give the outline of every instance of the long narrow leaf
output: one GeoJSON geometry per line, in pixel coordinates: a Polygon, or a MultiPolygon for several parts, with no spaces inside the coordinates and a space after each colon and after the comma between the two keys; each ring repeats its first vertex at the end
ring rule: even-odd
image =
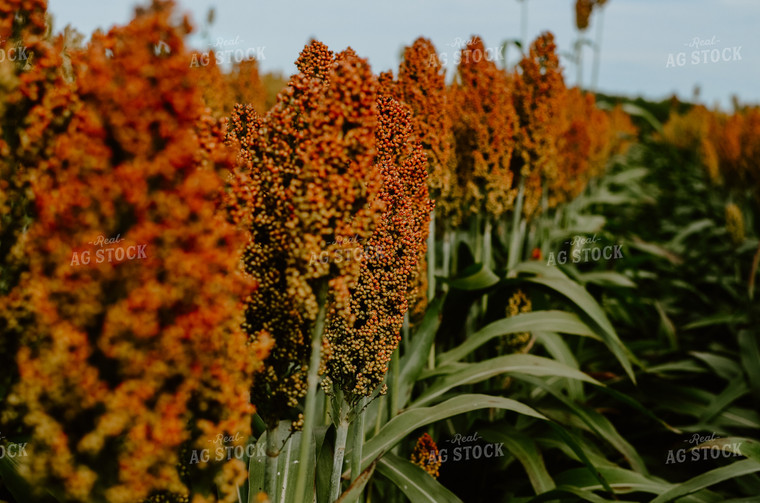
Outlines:
{"type": "Polygon", "coordinates": [[[469,364],[464,367],[458,366],[456,370],[436,380],[409,408],[418,407],[428,404],[454,387],[479,382],[503,373],[518,373],[539,376],[559,376],[592,383],[603,387],[603,384],[580,371],[567,366],[555,360],[528,354],[510,354],[473,364],[469,364]]]}
{"type": "Polygon", "coordinates": [[[508,425],[500,425],[498,430],[491,428],[482,430],[481,434],[483,438],[491,442],[501,442],[518,460],[524,468],[535,491],[538,494],[554,489],[555,485],[547,470],[541,453],[533,440],[518,430],[508,425]]]}
{"type": "Polygon", "coordinates": [[[652,500],[652,503],[664,503],[672,501],[729,479],[752,473],[760,472],[760,463],[750,459],[746,459],[733,463],[729,465],[714,469],[692,478],[673,487],[652,500]]]}
{"type": "Polygon", "coordinates": [[[440,313],[443,302],[443,298],[437,298],[429,305],[424,318],[419,328],[411,339],[409,351],[401,357],[400,364],[401,368],[398,386],[400,398],[399,406],[403,407],[408,401],[413,387],[424,367],[441,320],[440,313]]]}
{"type": "Polygon", "coordinates": [[[463,503],[458,497],[421,468],[402,458],[391,453],[386,453],[378,462],[378,471],[399,487],[412,503],[463,503]]]}
{"type": "Polygon", "coordinates": [[[547,332],[557,332],[590,337],[600,339],[577,315],[561,311],[535,311],[527,313],[523,313],[491,323],[467,338],[465,342],[453,349],[438,356],[436,364],[440,366],[459,360],[476,349],[494,338],[511,333],[542,331],[547,332]]]}
{"type": "Polygon", "coordinates": [[[507,398],[476,394],[468,394],[455,397],[432,407],[419,407],[402,412],[387,423],[378,434],[371,438],[365,443],[362,462],[362,469],[366,468],[373,460],[389,450],[401,440],[419,427],[460,414],[480,409],[493,408],[513,411],[534,418],[546,420],[547,418],[532,408],[520,402],[507,398]]]}
{"type": "MultiPolygon", "coordinates": [[[[576,305],[599,326],[599,334],[608,348],[616,357],[625,370],[631,380],[635,383],[636,379],[632,368],[631,360],[641,365],[624,345],[617,335],[609,320],[603,310],[590,294],[580,285],[566,277],[547,276],[541,266],[537,266],[533,263],[528,262],[519,265],[517,271],[532,273],[537,275],[526,278],[527,281],[542,285],[563,295],[576,305]]],[[[549,330],[553,331],[563,331],[561,330],[549,330]]]]}

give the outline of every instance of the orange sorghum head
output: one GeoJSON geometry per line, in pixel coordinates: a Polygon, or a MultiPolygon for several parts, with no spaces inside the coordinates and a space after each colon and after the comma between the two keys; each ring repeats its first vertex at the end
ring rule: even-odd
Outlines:
{"type": "MultiPolygon", "coordinates": [[[[32,109],[32,125],[55,124],[57,114],[64,124],[25,132],[15,155],[28,156],[29,189],[34,199],[34,216],[21,248],[29,261],[10,297],[26,299],[29,311],[22,316],[10,312],[11,322],[24,328],[18,356],[19,379],[7,398],[13,408],[3,417],[20,422],[32,434],[22,473],[64,493],[69,501],[134,502],[159,491],[185,492],[178,470],[180,448],[188,442],[201,442],[218,432],[249,431],[252,407],[244,398],[261,355],[239,328],[243,298],[255,285],[237,272],[243,236],[221,218],[217,194],[222,185],[215,170],[233,163],[221,142],[202,142],[217,135],[203,116],[204,104],[190,74],[182,39],[188,30],[187,22],[172,23],[172,3],[160,2],[140,11],[129,25],[94,35],[87,49],[71,52],[73,82],[48,93],[38,79],[27,79],[20,84],[23,94],[41,99],[32,109]],[[121,240],[115,247],[90,244],[100,236],[121,240]],[[162,39],[172,51],[157,56],[152,47],[162,39]],[[48,139],[32,147],[23,143],[40,136],[48,139]],[[34,157],[23,152],[44,146],[34,157]],[[84,251],[92,253],[87,263],[80,261],[84,251]]],[[[34,68],[56,76],[55,61],[39,58],[34,68]]]]}
{"type": "Polygon", "coordinates": [[[590,16],[592,12],[594,5],[594,0],[576,0],[575,7],[575,22],[578,29],[582,31],[588,28],[590,16]]]}
{"type": "Polygon", "coordinates": [[[251,239],[245,254],[245,270],[257,280],[259,287],[248,299],[244,329],[255,341],[266,335],[274,340],[273,349],[253,389],[253,396],[265,421],[270,425],[283,418],[296,419],[298,401],[305,395],[311,331],[319,309],[315,290],[319,282],[329,281],[328,316],[348,316],[350,292],[356,285],[361,263],[356,260],[320,260],[325,254],[331,257],[350,238],[363,243],[372,235],[381,202],[377,196],[382,180],[380,172],[374,168],[377,82],[366,62],[349,49],[335,56],[321,43],[314,41],[305,47],[297,61],[300,72],[292,77],[287,88],[280,93],[277,104],[261,117],[248,108],[237,107],[229,125],[229,139],[241,143],[237,173],[228,192],[228,207],[232,209],[233,219],[249,227],[251,239]]]}
{"type": "Polygon", "coordinates": [[[329,318],[326,333],[328,352],[323,364],[325,376],[323,386],[329,394],[336,388],[341,389],[349,404],[356,404],[363,397],[371,395],[383,381],[392,354],[396,349],[400,340],[400,331],[410,299],[414,298],[417,284],[418,265],[425,251],[429,220],[432,203],[428,198],[426,157],[418,141],[412,141],[412,116],[407,107],[386,95],[378,99],[378,125],[376,133],[377,155],[375,167],[384,179],[379,197],[383,210],[368,244],[377,253],[363,258],[357,285],[350,292],[349,310],[344,314],[337,313],[329,318]]]}
{"type": "Polygon", "coordinates": [[[418,439],[411,456],[411,462],[420,467],[433,477],[438,479],[439,475],[439,470],[442,463],[437,445],[429,434],[425,433],[418,439]]]}
{"type": "Polygon", "coordinates": [[[562,161],[557,150],[557,139],[562,132],[561,115],[566,97],[566,90],[553,36],[549,31],[539,36],[530,46],[528,54],[524,56],[513,76],[513,103],[518,119],[515,150],[512,166],[515,176],[526,177],[526,185],[524,214],[529,217],[538,211],[545,180],[555,180],[562,161]]]}
{"type": "Polygon", "coordinates": [[[409,107],[414,118],[414,137],[420,141],[427,155],[429,176],[428,185],[431,197],[436,201],[437,213],[443,218],[456,217],[460,209],[460,203],[457,196],[459,188],[454,181],[454,142],[449,97],[445,81],[445,69],[432,42],[424,38],[419,38],[410,46],[405,48],[396,83],[392,81],[392,75],[381,74],[381,85],[384,91],[409,107]],[[384,76],[388,79],[388,83],[384,83],[384,76]]]}
{"type": "Polygon", "coordinates": [[[511,209],[516,192],[513,186],[513,173],[510,168],[514,147],[517,124],[508,75],[487,57],[483,41],[478,37],[473,37],[462,50],[456,80],[451,90],[452,102],[453,128],[456,145],[456,183],[464,190],[462,203],[466,217],[485,212],[496,219],[511,209]]]}

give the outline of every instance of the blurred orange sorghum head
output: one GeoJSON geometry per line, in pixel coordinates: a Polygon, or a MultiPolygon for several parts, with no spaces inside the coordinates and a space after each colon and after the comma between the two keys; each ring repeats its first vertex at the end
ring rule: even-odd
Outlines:
{"type": "MultiPolygon", "coordinates": [[[[216,143],[199,141],[220,134],[205,130],[202,98],[191,77],[182,40],[189,28],[187,21],[173,22],[171,2],[156,2],[149,8],[139,10],[131,24],[94,35],[86,50],[72,51],[73,82],[50,93],[31,109],[31,124],[55,123],[54,113],[64,118],[63,127],[27,131],[24,138],[55,133],[40,152],[26,163],[35,212],[21,249],[29,261],[10,297],[24,300],[30,309],[23,317],[11,312],[10,321],[24,329],[17,360],[20,377],[8,397],[4,420],[18,422],[32,434],[22,473],[64,493],[68,501],[134,502],[161,491],[186,494],[178,469],[182,445],[201,443],[220,432],[249,431],[252,407],[244,397],[266,348],[249,344],[241,328],[242,300],[256,285],[237,272],[244,237],[222,219],[217,195],[222,186],[216,170],[233,163],[218,136],[216,143]],[[140,260],[73,262],[74,253],[106,251],[91,244],[101,236],[125,241],[114,247],[143,246],[140,260]],[[154,46],[161,39],[172,50],[156,56],[154,46]]],[[[28,97],[41,91],[40,81],[32,78],[19,84],[28,97]]],[[[34,71],[60,71],[49,67],[56,61],[40,58],[34,71]]]]}
{"type": "Polygon", "coordinates": [[[518,124],[507,74],[486,56],[485,46],[479,37],[473,37],[462,50],[456,79],[451,90],[453,126],[457,162],[456,171],[457,182],[464,192],[462,204],[468,217],[484,211],[496,218],[511,210],[516,192],[513,187],[513,175],[510,166],[515,144],[515,135],[518,124]]]}
{"type": "Polygon", "coordinates": [[[529,217],[539,210],[539,203],[545,180],[551,181],[557,178],[562,160],[557,151],[557,139],[562,132],[561,116],[564,105],[566,91],[553,34],[545,31],[530,46],[528,54],[524,56],[513,76],[513,102],[518,120],[515,150],[512,166],[516,176],[526,177],[526,185],[524,214],[529,217]]]}

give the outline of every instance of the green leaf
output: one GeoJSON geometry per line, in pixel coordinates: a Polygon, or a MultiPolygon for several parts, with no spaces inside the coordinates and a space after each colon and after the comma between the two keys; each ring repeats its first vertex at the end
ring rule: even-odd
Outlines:
{"type": "Polygon", "coordinates": [[[661,246],[651,243],[645,242],[635,237],[634,240],[626,243],[629,248],[636,249],[657,257],[664,258],[674,265],[679,265],[683,263],[683,259],[671,251],[661,246]]]}
{"type": "Polygon", "coordinates": [[[718,314],[704,317],[699,320],[683,326],[683,330],[688,330],[710,326],[721,325],[729,325],[735,323],[741,323],[747,320],[746,314],[731,313],[733,314],[718,314]]]}
{"type": "Polygon", "coordinates": [[[378,471],[402,490],[412,503],[463,503],[456,495],[447,489],[423,469],[404,459],[391,453],[386,453],[378,462],[378,471]]]}
{"type": "MultiPolygon", "coordinates": [[[[546,420],[546,417],[527,405],[511,399],[479,394],[463,394],[431,407],[419,407],[407,410],[396,416],[383,426],[379,433],[368,440],[364,446],[362,464],[362,470],[373,460],[389,450],[405,437],[418,428],[452,416],[479,409],[494,408],[509,410],[534,418],[546,420]]],[[[346,457],[350,457],[347,451],[346,457]]]]}
{"type": "MultiPolygon", "coordinates": [[[[580,444],[571,433],[567,431],[560,425],[554,422],[549,422],[548,424],[555,435],[559,437],[562,441],[559,447],[563,449],[569,448],[585,466],[585,474],[591,476],[594,480],[599,482],[604,489],[611,493],[613,492],[609,484],[597,466],[595,466],[580,444]]],[[[601,460],[596,464],[608,463],[607,459],[600,456],[601,460]]]]}
{"type": "MultiPolygon", "coordinates": [[[[424,391],[420,397],[410,405],[410,408],[419,407],[427,404],[439,397],[451,389],[457,386],[475,383],[503,373],[518,373],[539,376],[559,376],[588,382],[604,387],[602,383],[579,371],[552,359],[528,354],[511,354],[472,364],[467,364],[463,367],[458,366],[445,376],[434,381],[432,385],[424,391]]],[[[438,372],[445,372],[445,368],[438,368],[438,372]]]]}
{"type": "MultiPolygon", "coordinates": [[[[247,493],[248,491],[248,503],[254,503],[256,500],[256,495],[260,492],[265,492],[265,483],[266,457],[253,456],[249,458],[248,468],[249,472],[247,493]]],[[[257,444],[266,445],[266,431],[258,439],[257,444]]]]}
{"type": "Polygon", "coordinates": [[[451,288],[460,290],[471,291],[487,289],[499,283],[500,279],[490,268],[485,268],[479,263],[479,269],[474,273],[462,278],[453,279],[448,281],[451,288]]]}
{"type": "MultiPolygon", "coordinates": [[[[565,341],[558,334],[550,332],[534,332],[533,334],[536,338],[537,342],[543,346],[552,357],[570,367],[577,370],[581,369],[573,353],[565,341]]],[[[566,379],[566,384],[568,396],[573,400],[577,402],[585,402],[585,397],[582,382],[572,379],[566,379]]]]}
{"type": "Polygon", "coordinates": [[[316,471],[316,481],[317,503],[332,503],[329,501],[330,493],[330,480],[332,469],[335,439],[336,434],[334,425],[330,424],[327,428],[321,443],[318,443],[319,451],[318,451],[316,471]]]}
{"type": "MultiPolygon", "coordinates": [[[[616,494],[621,494],[635,492],[644,492],[654,494],[658,494],[671,488],[674,485],[649,476],[619,467],[600,467],[599,470],[616,494]]],[[[559,486],[572,486],[591,491],[604,489],[591,475],[588,471],[582,468],[574,468],[557,475],[555,479],[559,486]]]]}
{"type": "Polygon", "coordinates": [[[728,465],[711,470],[679,484],[662,493],[653,500],[652,503],[666,503],[721,482],[744,475],[760,471],[760,463],[752,459],[745,459],[728,465]]]}
{"type": "Polygon", "coordinates": [[[690,351],[689,354],[702,361],[714,371],[720,377],[729,381],[741,375],[742,371],[739,363],[729,358],[711,353],[694,351],[690,351]]]}
{"type": "Polygon", "coordinates": [[[536,493],[539,494],[553,489],[555,485],[545,466],[543,458],[535,443],[529,436],[513,427],[505,424],[500,424],[498,430],[490,428],[480,431],[483,438],[491,442],[501,442],[518,460],[523,466],[536,493]]]}
{"type": "Polygon", "coordinates": [[[35,492],[40,488],[33,488],[18,472],[18,468],[19,462],[14,458],[6,456],[0,459],[0,476],[2,483],[13,496],[16,501],[28,503],[51,503],[61,501],[48,492],[42,493],[35,492]]]}
{"type": "Polygon", "coordinates": [[[584,284],[590,283],[602,286],[607,286],[631,288],[636,288],[637,285],[631,279],[624,275],[613,271],[597,271],[597,272],[578,273],[579,280],[584,284]]]}
{"type": "Polygon", "coordinates": [[[608,500],[601,497],[590,491],[570,485],[561,485],[549,491],[539,495],[529,500],[529,503],[537,503],[547,501],[556,501],[563,496],[572,495],[592,503],[628,503],[620,500],[608,500]]]}
{"type": "Polygon", "coordinates": [[[727,437],[723,438],[718,438],[702,443],[689,450],[704,449],[709,449],[713,447],[717,447],[723,451],[741,455],[760,463],[760,441],[753,439],[741,437],[727,437]]]}
{"type": "Polygon", "coordinates": [[[750,330],[742,330],[739,334],[738,339],[742,364],[747,376],[749,384],[756,398],[760,400],[760,344],[756,333],[753,334],[750,330]]]}
{"type": "Polygon", "coordinates": [[[677,250],[682,247],[684,241],[691,235],[704,232],[704,230],[710,227],[715,226],[715,222],[711,219],[705,219],[697,220],[688,225],[684,228],[668,243],[668,247],[672,249],[677,250]]]}
{"type": "Polygon", "coordinates": [[[699,420],[706,423],[710,422],[713,418],[730,405],[736,400],[749,393],[749,389],[746,384],[742,375],[737,375],[728,385],[723,391],[715,397],[702,413],[699,420]]]}
{"type": "Polygon", "coordinates": [[[522,313],[491,323],[468,337],[465,342],[453,349],[438,356],[436,366],[440,366],[460,360],[468,354],[494,338],[511,333],[530,332],[558,332],[589,337],[601,340],[597,334],[576,315],[572,313],[550,310],[552,311],[537,311],[522,313]]]}
{"type": "Polygon", "coordinates": [[[554,397],[561,402],[586,424],[591,430],[604,439],[624,456],[634,470],[641,473],[647,473],[646,466],[634,447],[623,438],[618,432],[614,426],[606,417],[592,409],[576,403],[570,400],[551,386],[547,385],[544,381],[538,378],[528,376],[514,375],[513,377],[529,382],[546,390],[554,397]]]}
{"type": "Polygon", "coordinates": [[[649,367],[644,371],[651,374],[661,375],[673,372],[685,372],[690,374],[695,373],[704,373],[708,372],[704,367],[693,360],[680,360],[666,363],[659,365],[649,367]]]}
{"type": "MultiPolygon", "coordinates": [[[[282,449],[278,458],[278,491],[281,502],[310,501],[313,499],[314,487],[314,482],[307,484],[306,491],[309,496],[296,494],[296,487],[295,480],[300,462],[308,462],[307,481],[313,481],[315,474],[315,463],[313,459],[301,460],[298,459],[300,444],[302,440],[302,432],[295,432],[290,438],[282,449]]],[[[314,452],[314,446],[312,446],[309,452],[314,452]]],[[[314,445],[314,439],[312,435],[311,442],[314,445]]]]}
{"type": "Polygon", "coordinates": [[[443,298],[437,298],[429,305],[422,322],[411,340],[409,350],[401,357],[400,364],[401,368],[398,386],[400,398],[399,407],[403,407],[409,401],[413,387],[425,366],[441,320],[440,311],[443,304],[443,298]]]}
{"type": "MultiPolygon", "coordinates": [[[[533,264],[528,262],[518,265],[517,271],[532,273],[538,275],[526,278],[527,281],[545,286],[563,295],[576,305],[599,326],[599,333],[608,349],[613,353],[621,364],[632,381],[636,384],[636,379],[631,364],[631,360],[642,366],[622,343],[603,310],[590,294],[580,285],[566,277],[554,277],[544,274],[543,268],[537,267],[533,264]]],[[[548,330],[561,332],[563,330],[548,330]]]]}
{"type": "Polygon", "coordinates": [[[670,319],[660,301],[655,301],[655,307],[660,318],[660,330],[665,336],[668,341],[670,349],[674,350],[678,348],[678,341],[674,324],[670,319]]]}
{"type": "Polygon", "coordinates": [[[662,125],[652,113],[647,110],[632,103],[622,103],[621,107],[623,111],[633,116],[637,116],[642,118],[648,122],[657,132],[662,133],[662,125]]]}

